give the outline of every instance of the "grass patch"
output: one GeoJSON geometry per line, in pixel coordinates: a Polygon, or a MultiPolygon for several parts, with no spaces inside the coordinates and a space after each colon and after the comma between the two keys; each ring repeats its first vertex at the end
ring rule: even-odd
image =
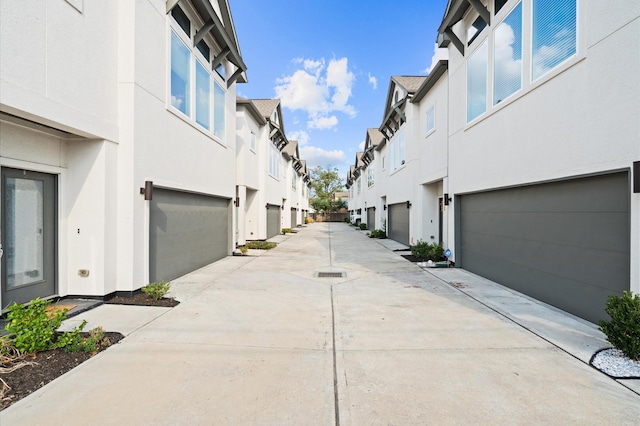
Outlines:
{"type": "Polygon", "coordinates": [[[250,249],[254,249],[267,250],[275,248],[277,245],[276,243],[264,241],[249,241],[246,243],[246,247],[250,249]]]}

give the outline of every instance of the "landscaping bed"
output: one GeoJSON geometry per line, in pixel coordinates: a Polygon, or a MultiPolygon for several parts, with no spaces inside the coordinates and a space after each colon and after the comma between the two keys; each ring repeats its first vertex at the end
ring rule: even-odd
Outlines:
{"type": "Polygon", "coordinates": [[[136,305],[143,306],[174,307],[181,303],[173,298],[166,298],[164,297],[156,300],[144,293],[140,292],[141,293],[135,293],[130,296],[114,296],[104,302],[106,304],[136,305]]]}
{"type": "Polygon", "coordinates": [[[121,333],[113,332],[105,332],[104,336],[108,343],[101,344],[96,353],[74,352],[66,352],[60,348],[39,352],[33,355],[24,356],[23,361],[29,364],[8,373],[0,372],[0,407],[1,411],[37,390],[110,346],[118,342],[124,337],[121,333]]]}

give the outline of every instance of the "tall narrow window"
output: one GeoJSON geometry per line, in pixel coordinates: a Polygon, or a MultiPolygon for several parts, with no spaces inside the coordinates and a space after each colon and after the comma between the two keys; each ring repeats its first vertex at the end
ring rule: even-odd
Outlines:
{"type": "Polygon", "coordinates": [[[487,24],[485,20],[482,17],[478,16],[471,26],[467,29],[467,35],[468,45],[471,45],[475,39],[479,36],[484,28],[486,28],[487,24]]]}
{"type": "Polygon", "coordinates": [[[250,137],[250,148],[253,150],[257,149],[256,148],[256,136],[254,132],[251,132],[250,137]]]}
{"type": "Polygon", "coordinates": [[[532,39],[532,79],[536,79],[574,55],[577,50],[576,32],[577,20],[576,0],[533,0],[532,39]]]}
{"type": "Polygon", "coordinates": [[[435,129],[435,105],[434,105],[427,111],[426,116],[426,132],[429,133],[435,129]]]}
{"type": "Polygon", "coordinates": [[[171,105],[186,115],[190,115],[190,51],[186,46],[172,30],[171,35],[171,105]]]}
{"type": "Polygon", "coordinates": [[[493,104],[496,105],[512,94],[521,89],[522,85],[522,5],[520,2],[497,27],[494,34],[494,73],[493,104]]]}
{"type": "Polygon", "coordinates": [[[225,93],[223,88],[216,82],[214,82],[214,125],[213,134],[224,140],[225,132],[225,93]]]}
{"type": "Polygon", "coordinates": [[[209,72],[206,69],[199,61],[196,61],[196,122],[206,129],[210,130],[210,107],[211,85],[211,81],[209,72]]]}
{"type": "Polygon", "coordinates": [[[487,105],[487,73],[488,45],[486,39],[475,52],[471,55],[467,61],[467,122],[470,122],[485,112],[487,105]]]}
{"type": "Polygon", "coordinates": [[[367,172],[367,181],[368,187],[370,187],[374,185],[375,181],[375,171],[374,164],[370,164],[368,167],[367,172]]]}

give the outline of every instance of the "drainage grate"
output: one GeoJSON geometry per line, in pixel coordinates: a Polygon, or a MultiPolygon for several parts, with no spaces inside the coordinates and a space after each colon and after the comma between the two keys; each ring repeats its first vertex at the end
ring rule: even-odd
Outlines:
{"type": "Polygon", "coordinates": [[[344,277],[344,273],[342,272],[318,272],[318,275],[316,275],[320,278],[340,278],[344,277]]]}

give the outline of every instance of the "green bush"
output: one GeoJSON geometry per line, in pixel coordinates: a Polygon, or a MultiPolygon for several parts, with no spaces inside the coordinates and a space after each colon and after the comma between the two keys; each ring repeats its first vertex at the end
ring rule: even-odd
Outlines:
{"type": "Polygon", "coordinates": [[[170,283],[165,283],[164,281],[155,282],[151,283],[141,288],[141,291],[146,294],[153,298],[154,300],[158,300],[164,297],[170,290],[170,283]]]}
{"type": "Polygon", "coordinates": [[[618,296],[612,295],[607,298],[605,311],[612,317],[610,321],[601,320],[599,323],[600,329],[607,337],[607,340],[627,357],[634,360],[640,360],[640,294],[633,295],[631,291],[624,291],[623,296],[618,296]]]}
{"type": "Polygon", "coordinates": [[[282,234],[293,233],[294,231],[290,228],[282,228],[282,234]]]}
{"type": "Polygon", "coordinates": [[[89,337],[83,338],[81,334],[87,323],[86,321],[69,332],[61,333],[55,332],[66,318],[66,310],[52,311],[48,313],[47,308],[52,301],[37,298],[28,304],[13,304],[8,309],[6,330],[11,333],[12,346],[22,353],[32,353],[57,348],[61,348],[68,352],[75,352],[79,351],[90,352],[97,352],[97,344],[104,339],[104,334],[101,328],[92,330],[89,337]]]}
{"type": "Polygon", "coordinates": [[[367,229],[367,224],[365,223],[360,223],[359,226],[361,230],[367,230],[368,228],[367,229]]]}
{"type": "Polygon", "coordinates": [[[373,238],[386,239],[387,237],[385,231],[380,229],[375,229],[371,231],[371,237],[373,238]]]}
{"type": "Polygon", "coordinates": [[[262,241],[248,241],[245,246],[249,248],[249,249],[253,249],[268,250],[276,247],[278,245],[272,242],[262,241]]]}
{"type": "Polygon", "coordinates": [[[350,223],[350,219],[349,217],[345,217],[344,220],[344,222],[349,224],[350,223]]]}
{"type": "Polygon", "coordinates": [[[444,254],[444,250],[442,244],[436,243],[431,243],[420,240],[418,240],[416,244],[410,247],[412,255],[420,259],[436,261],[440,261],[445,259],[444,254]]]}
{"type": "Polygon", "coordinates": [[[49,313],[45,309],[51,304],[51,300],[42,300],[38,298],[27,304],[14,304],[8,307],[6,330],[13,335],[13,341],[16,348],[23,353],[33,353],[50,349],[54,347],[56,336],[56,331],[60,326],[66,317],[66,311],[56,311],[49,313]]]}

